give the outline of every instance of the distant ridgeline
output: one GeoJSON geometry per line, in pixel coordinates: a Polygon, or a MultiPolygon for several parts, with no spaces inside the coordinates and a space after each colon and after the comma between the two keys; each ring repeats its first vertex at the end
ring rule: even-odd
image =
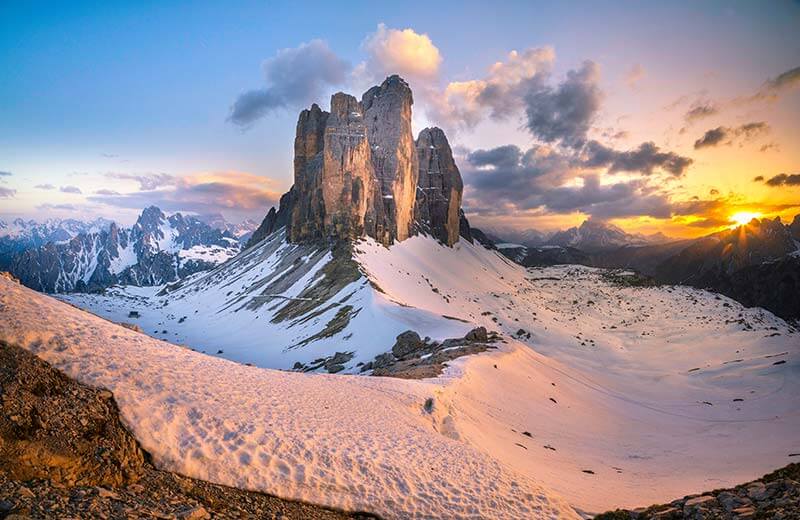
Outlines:
{"type": "Polygon", "coordinates": [[[36,290],[53,293],[98,291],[115,284],[124,284],[142,286],[163,284],[200,271],[209,269],[238,254],[247,227],[231,226],[228,230],[219,221],[209,226],[204,217],[186,216],[179,213],[168,216],[154,205],[143,210],[136,223],[130,228],[119,227],[116,223],[100,219],[94,222],[85,224],[75,221],[49,221],[43,224],[18,220],[0,227],[0,269],[8,270],[25,285],[36,290]]]}
{"type": "Polygon", "coordinates": [[[338,93],[332,96],[330,112],[323,111],[315,104],[300,113],[294,146],[294,186],[280,198],[279,209],[272,208],[246,246],[254,245],[281,227],[286,227],[287,240],[294,242],[355,239],[367,235],[388,246],[419,232],[427,233],[449,246],[455,244],[461,236],[472,242],[469,226],[461,210],[463,183],[444,132],[438,128],[425,128],[414,141],[411,128],[412,92],[405,80],[395,75],[364,93],[360,101],[348,94],[338,93]]]}

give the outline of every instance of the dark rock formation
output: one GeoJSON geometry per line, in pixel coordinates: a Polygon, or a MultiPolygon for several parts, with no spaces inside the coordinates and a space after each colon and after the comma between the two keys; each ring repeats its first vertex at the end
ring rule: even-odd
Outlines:
{"type": "Polygon", "coordinates": [[[421,337],[415,332],[410,330],[404,332],[397,336],[396,342],[392,348],[392,354],[397,358],[401,359],[415,352],[424,346],[421,337]]]}
{"type": "Polygon", "coordinates": [[[489,332],[483,327],[477,327],[460,338],[449,338],[442,341],[431,341],[430,338],[421,339],[417,333],[409,330],[399,335],[396,342],[391,351],[378,355],[371,361],[361,366],[361,373],[372,370],[371,375],[409,379],[420,379],[438,376],[443,370],[447,362],[460,357],[474,354],[495,348],[493,344],[502,339],[497,332],[489,332]]]}
{"type": "Polygon", "coordinates": [[[254,232],[245,245],[245,249],[251,247],[259,242],[279,229],[288,225],[293,209],[296,193],[293,187],[290,191],[281,196],[278,211],[272,206],[260,225],[254,232]]]}
{"type": "MultiPolygon", "coordinates": [[[[301,112],[296,130],[293,196],[287,234],[288,239],[295,242],[325,239],[354,239],[366,234],[387,245],[408,238],[412,228],[418,168],[416,150],[411,132],[411,107],[413,100],[410,88],[400,77],[394,75],[366,92],[360,102],[354,97],[340,92],[331,98],[331,113],[324,112],[316,105],[301,112]]],[[[267,225],[278,222],[277,215],[267,225]]]]}
{"type": "Polygon", "coordinates": [[[677,499],[667,504],[655,505],[634,510],[615,510],[595,516],[595,520],[622,520],[711,519],[783,519],[788,520],[800,518],[800,464],[794,463],[777,470],[757,480],[740,485],[730,489],[719,489],[700,495],[692,495],[677,499]]]}
{"type": "Polygon", "coordinates": [[[459,235],[470,243],[474,243],[472,229],[462,209],[459,209],[459,235]]]}
{"type": "Polygon", "coordinates": [[[445,244],[452,245],[459,240],[461,219],[466,220],[461,211],[461,201],[463,189],[462,178],[453,158],[451,149],[443,130],[434,127],[422,130],[416,142],[417,154],[419,158],[419,176],[416,205],[417,219],[423,229],[445,244]]]}

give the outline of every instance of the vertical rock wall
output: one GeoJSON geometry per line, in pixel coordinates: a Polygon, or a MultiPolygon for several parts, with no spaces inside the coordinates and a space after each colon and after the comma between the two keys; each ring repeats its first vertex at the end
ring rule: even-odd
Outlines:
{"type": "Polygon", "coordinates": [[[359,101],[351,95],[338,93],[331,98],[331,113],[321,110],[316,104],[300,113],[296,129],[294,168],[294,187],[282,198],[279,210],[270,212],[254,236],[260,240],[282,225],[286,226],[288,239],[293,242],[334,239],[354,239],[367,234],[386,245],[406,239],[418,229],[431,234],[447,245],[453,245],[459,238],[459,215],[463,185],[444,132],[438,128],[424,129],[417,141],[413,139],[411,124],[413,96],[408,84],[398,76],[390,76],[381,85],[370,88],[359,101]]]}

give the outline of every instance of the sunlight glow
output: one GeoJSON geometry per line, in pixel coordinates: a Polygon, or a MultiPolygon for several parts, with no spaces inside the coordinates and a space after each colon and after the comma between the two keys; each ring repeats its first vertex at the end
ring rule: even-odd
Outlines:
{"type": "Polygon", "coordinates": [[[758,212],[737,212],[729,217],[729,219],[732,223],[731,227],[734,228],[743,225],[748,224],[752,219],[757,218],[761,218],[762,214],[758,212]]]}

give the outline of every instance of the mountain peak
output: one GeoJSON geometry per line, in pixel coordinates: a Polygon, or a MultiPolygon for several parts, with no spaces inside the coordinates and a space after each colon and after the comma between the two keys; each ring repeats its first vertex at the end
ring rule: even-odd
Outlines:
{"type": "Polygon", "coordinates": [[[278,210],[269,213],[252,237],[262,239],[284,224],[287,229],[287,240],[294,242],[334,239],[347,240],[367,235],[386,245],[403,240],[419,230],[430,233],[449,246],[459,238],[462,181],[444,132],[437,128],[423,130],[418,141],[413,139],[411,123],[413,97],[410,87],[401,77],[394,75],[366,91],[359,102],[353,95],[340,92],[331,97],[331,112],[322,111],[316,104],[300,112],[296,129],[293,188],[283,196],[278,210]]]}

